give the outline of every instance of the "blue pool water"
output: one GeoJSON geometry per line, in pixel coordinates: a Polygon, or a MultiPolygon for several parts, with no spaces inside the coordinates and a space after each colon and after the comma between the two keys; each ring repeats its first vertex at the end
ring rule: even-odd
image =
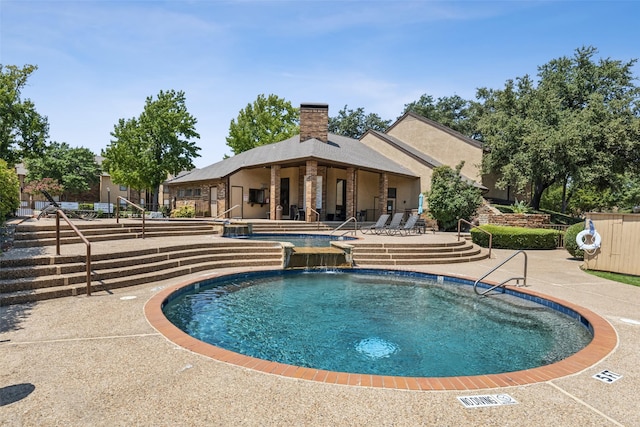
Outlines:
{"type": "Polygon", "coordinates": [[[297,247],[329,247],[331,241],[339,241],[354,240],[353,237],[334,236],[326,235],[298,234],[282,234],[260,233],[254,233],[244,238],[251,240],[286,242],[290,242],[297,247]]]}
{"type": "Polygon", "coordinates": [[[185,332],[200,340],[242,354],[287,364],[335,371],[367,374],[429,377],[475,375],[515,371],[549,364],[565,358],[586,346],[592,338],[585,320],[574,312],[563,308],[564,313],[533,301],[507,294],[482,298],[474,294],[469,282],[457,279],[445,279],[419,273],[366,271],[359,272],[300,272],[280,271],[236,275],[202,282],[171,297],[162,307],[168,319],[185,332]]]}

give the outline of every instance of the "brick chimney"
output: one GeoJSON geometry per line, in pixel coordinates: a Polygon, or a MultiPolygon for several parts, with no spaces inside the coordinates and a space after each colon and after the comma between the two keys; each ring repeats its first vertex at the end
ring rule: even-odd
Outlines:
{"type": "Polygon", "coordinates": [[[328,104],[305,103],[300,105],[300,142],[303,142],[309,139],[314,138],[326,143],[328,142],[328,104]]]}

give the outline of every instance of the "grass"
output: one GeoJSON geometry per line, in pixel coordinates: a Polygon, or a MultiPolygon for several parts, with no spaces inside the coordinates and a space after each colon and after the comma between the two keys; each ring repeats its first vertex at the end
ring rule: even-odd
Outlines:
{"type": "Polygon", "coordinates": [[[627,275],[618,273],[607,272],[591,270],[583,270],[587,273],[595,276],[614,281],[622,283],[640,287],[640,276],[627,275]]]}

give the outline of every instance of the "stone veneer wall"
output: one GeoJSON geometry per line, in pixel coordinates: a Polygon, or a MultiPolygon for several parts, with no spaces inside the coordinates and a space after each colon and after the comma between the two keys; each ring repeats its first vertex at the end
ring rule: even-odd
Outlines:
{"type": "Polygon", "coordinates": [[[529,228],[545,228],[546,225],[550,224],[550,215],[544,214],[505,214],[485,213],[481,213],[478,215],[479,225],[485,225],[487,224],[505,226],[511,226],[529,228]]]}

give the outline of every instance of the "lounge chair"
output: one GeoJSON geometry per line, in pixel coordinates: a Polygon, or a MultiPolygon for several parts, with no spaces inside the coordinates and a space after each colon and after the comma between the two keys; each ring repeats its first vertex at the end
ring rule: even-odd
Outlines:
{"type": "Polygon", "coordinates": [[[391,221],[389,225],[385,227],[384,231],[389,235],[397,234],[395,233],[399,232],[401,225],[404,217],[404,213],[402,212],[400,213],[395,213],[393,216],[391,221]]]}
{"type": "Polygon", "coordinates": [[[411,215],[406,222],[393,231],[389,230],[388,234],[394,234],[398,233],[403,236],[405,236],[411,233],[419,234],[419,230],[416,225],[418,219],[418,215],[411,215]]]}
{"type": "Polygon", "coordinates": [[[361,227],[360,230],[363,234],[366,234],[370,232],[372,234],[379,234],[384,230],[386,222],[390,216],[389,214],[382,214],[374,225],[366,227],[361,227]]]}

